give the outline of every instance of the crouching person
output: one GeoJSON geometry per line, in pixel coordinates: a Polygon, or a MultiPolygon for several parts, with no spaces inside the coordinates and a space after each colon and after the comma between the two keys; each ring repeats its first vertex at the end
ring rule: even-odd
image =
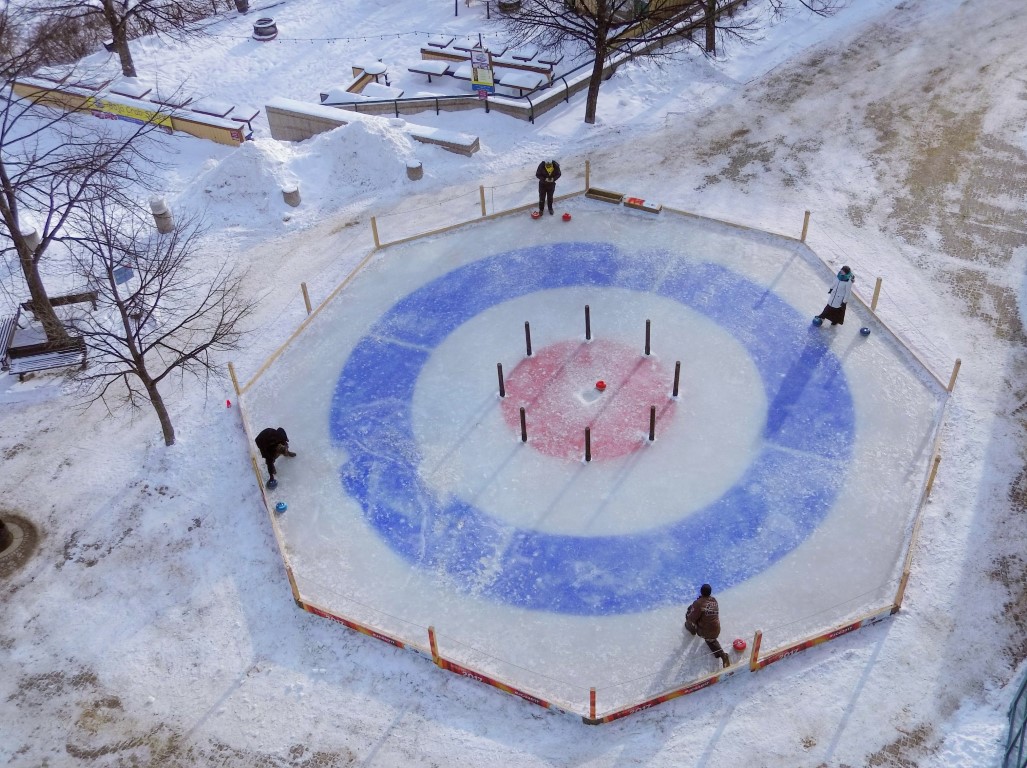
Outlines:
{"type": "Polygon", "coordinates": [[[286,432],[283,427],[273,428],[269,427],[261,431],[255,439],[257,447],[266,464],[269,476],[267,484],[271,489],[277,485],[275,464],[275,460],[280,456],[296,457],[296,453],[289,450],[289,440],[286,432]]]}

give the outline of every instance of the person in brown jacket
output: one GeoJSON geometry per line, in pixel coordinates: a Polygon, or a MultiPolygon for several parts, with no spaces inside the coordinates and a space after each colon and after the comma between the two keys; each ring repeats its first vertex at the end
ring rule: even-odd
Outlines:
{"type": "Polygon", "coordinates": [[[715,657],[721,659],[724,668],[730,667],[730,657],[723,649],[717,639],[720,633],[719,608],[718,602],[712,595],[712,587],[708,584],[703,584],[700,590],[700,596],[689,607],[686,613],[685,628],[693,635],[702,637],[715,657]]]}

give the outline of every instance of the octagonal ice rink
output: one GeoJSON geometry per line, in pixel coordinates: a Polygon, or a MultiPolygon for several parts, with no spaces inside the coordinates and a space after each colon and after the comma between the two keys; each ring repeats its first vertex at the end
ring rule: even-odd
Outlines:
{"type": "MultiPolygon", "coordinates": [[[[566,204],[573,220],[514,213],[380,250],[249,388],[243,400],[252,430],[284,425],[299,458],[278,460],[279,485],[268,500],[288,502],[288,512],[275,518],[297,586],[304,601],[424,649],[433,625],[443,655],[578,713],[585,712],[594,686],[601,713],[631,704],[718,669],[703,642],[682,631],[684,610],[707,581],[721,606],[722,644],[764,630],[763,648],[773,649],[892,601],[943,412],[946,390],[856,301],[842,326],[816,328],[809,319],[822,308],[838,265],[825,265],[799,241],[670,212],[654,215],[577,197],[566,204]],[[506,397],[499,397],[497,363],[503,366],[506,397]],[[591,461],[585,462],[585,427],[590,429],[591,461]],[[528,440],[522,441],[519,409],[524,408],[528,440]],[[678,396],[672,394],[677,363],[681,363],[678,396]],[[525,322],[529,322],[532,354],[527,356],[525,322]]],[[[868,296],[874,277],[857,274],[856,291],[868,296]]]]}

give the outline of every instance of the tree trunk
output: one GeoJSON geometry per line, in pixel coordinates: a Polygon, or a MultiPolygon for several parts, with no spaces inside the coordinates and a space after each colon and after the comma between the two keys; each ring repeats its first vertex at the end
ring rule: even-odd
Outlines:
{"type": "Polygon", "coordinates": [[[707,0],[705,18],[705,52],[712,56],[716,56],[716,26],[717,4],[716,0],[707,0]]]}
{"type": "Polygon", "coordinates": [[[103,12],[111,32],[114,49],[119,57],[123,74],[127,77],[136,77],[136,72],[129,46],[126,18],[119,16],[113,0],[103,0],[103,12]]]}
{"type": "Polygon", "coordinates": [[[597,106],[598,97],[602,81],[604,67],[606,56],[606,51],[604,47],[603,51],[597,50],[593,65],[593,69],[590,78],[586,98],[586,107],[584,121],[587,124],[594,124],[596,120],[597,106]]]}
{"type": "Polygon", "coordinates": [[[140,376],[147,392],[150,401],[157,415],[160,422],[166,446],[172,446],[175,442],[175,432],[169,414],[156,384],[151,381],[148,376],[140,376]]]}
{"type": "Polygon", "coordinates": [[[35,317],[42,325],[49,343],[66,343],[70,338],[65,327],[56,314],[40,277],[37,264],[33,258],[33,254],[26,245],[18,248],[20,264],[29,290],[35,317]]]}

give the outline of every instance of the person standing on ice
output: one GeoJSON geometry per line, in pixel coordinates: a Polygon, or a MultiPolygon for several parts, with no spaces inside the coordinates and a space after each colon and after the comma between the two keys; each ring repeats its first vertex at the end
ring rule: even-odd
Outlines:
{"type": "Polygon", "coordinates": [[[847,303],[851,295],[853,285],[855,281],[855,277],[849,266],[843,266],[836,276],[836,285],[829,290],[831,298],[820,314],[816,316],[822,322],[827,319],[833,325],[843,325],[847,303]]]}
{"type": "Polygon", "coordinates": [[[255,442],[262,457],[265,461],[269,475],[268,486],[273,488],[277,484],[275,466],[275,460],[280,456],[296,457],[296,453],[289,450],[289,440],[286,432],[283,427],[273,428],[269,427],[261,431],[255,438],[255,442]]]}
{"type": "Polygon", "coordinates": [[[561,170],[558,162],[554,160],[544,160],[537,166],[536,177],[539,181],[539,215],[543,214],[547,203],[549,213],[553,216],[553,199],[557,181],[561,175],[561,170]]]}
{"type": "Polygon", "coordinates": [[[700,595],[689,607],[686,613],[685,627],[690,634],[702,637],[715,657],[721,659],[724,668],[729,667],[731,662],[728,653],[724,651],[718,640],[720,632],[719,607],[717,600],[712,595],[712,587],[708,584],[702,584],[700,591],[700,595]]]}

